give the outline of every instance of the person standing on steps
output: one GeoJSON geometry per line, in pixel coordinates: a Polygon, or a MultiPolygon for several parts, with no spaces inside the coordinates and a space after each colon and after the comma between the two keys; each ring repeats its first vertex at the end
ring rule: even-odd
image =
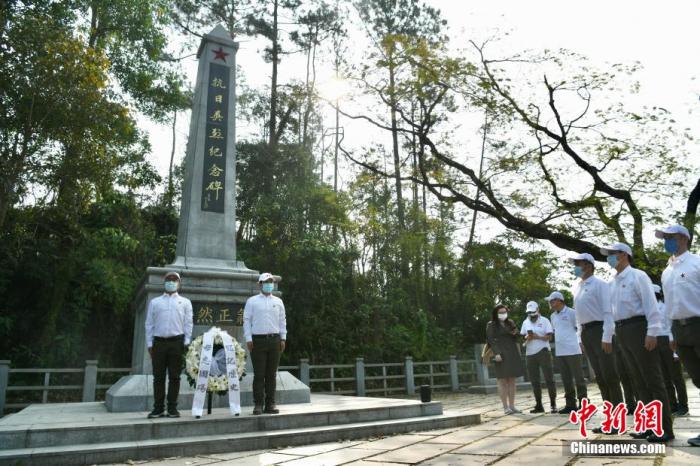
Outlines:
{"type": "Polygon", "coordinates": [[[282,300],[272,294],[274,287],[274,276],[269,273],[262,273],[259,277],[258,283],[260,288],[260,293],[249,298],[245,304],[243,329],[248,349],[250,353],[254,372],[253,387],[254,408],[253,415],[259,415],[263,413],[272,414],[278,414],[275,398],[277,371],[281,352],[285,351],[287,334],[285,306],[282,300]]]}
{"type": "Polygon", "coordinates": [[[180,286],[180,276],[177,272],[169,271],[164,275],[164,294],[151,300],[148,305],[145,326],[146,341],[153,368],[154,408],[147,418],[157,418],[166,416],[164,409],[165,399],[165,380],[167,371],[168,383],[167,404],[167,417],[180,417],[177,406],[183,361],[183,356],[186,346],[190,344],[193,326],[193,310],[191,301],[178,294],[180,286]]]}

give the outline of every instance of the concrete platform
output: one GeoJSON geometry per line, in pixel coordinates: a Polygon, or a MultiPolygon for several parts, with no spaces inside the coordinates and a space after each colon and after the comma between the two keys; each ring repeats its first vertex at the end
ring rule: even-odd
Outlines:
{"type": "Polygon", "coordinates": [[[441,402],[423,403],[413,400],[320,395],[312,395],[310,403],[293,404],[281,406],[281,414],[252,416],[252,408],[245,407],[240,417],[232,417],[226,408],[215,408],[211,415],[196,420],[186,411],[180,419],[146,419],[146,413],[109,413],[104,403],[75,403],[34,405],[0,420],[0,464],[94,464],[164,457],[244,451],[356,439],[392,434],[480,424],[480,415],[460,413],[444,415],[441,402]]]}
{"type": "MultiPolygon", "coordinates": [[[[675,418],[674,427],[676,439],[667,445],[666,455],[661,454],[630,457],[595,457],[575,455],[562,448],[562,441],[582,439],[577,425],[568,423],[568,416],[545,413],[529,415],[528,410],[535,405],[531,391],[516,394],[516,407],[522,410],[522,414],[504,415],[499,397],[495,395],[435,392],[434,397],[443,403],[443,414],[480,414],[482,422],[476,425],[419,431],[391,436],[332,442],[320,442],[312,445],[223,453],[210,453],[173,457],[137,463],[142,466],[254,466],[269,465],[292,466],[405,466],[417,464],[421,466],[471,466],[478,465],[501,466],[613,466],[700,466],[700,448],[691,446],[686,442],[700,433],[700,392],[688,381],[690,416],[675,418]]],[[[589,388],[589,397],[598,407],[602,401],[597,388],[593,386],[589,388]]],[[[589,428],[598,427],[604,417],[598,412],[588,424],[589,428]]],[[[611,440],[609,436],[592,434],[591,440],[611,440]]],[[[563,393],[558,392],[558,406],[564,405],[563,393]]],[[[633,417],[629,416],[627,428],[632,428],[633,417]]],[[[617,439],[631,439],[626,434],[617,439]]]]}
{"type": "MultiPolygon", "coordinates": [[[[106,392],[105,403],[108,411],[115,413],[149,411],[153,408],[153,376],[141,374],[124,376],[106,392]]],[[[277,377],[276,403],[283,404],[306,403],[310,401],[310,388],[286,371],[279,371],[277,377]]],[[[180,380],[180,389],[178,399],[178,409],[191,409],[194,391],[187,381],[187,377],[183,373],[180,380]]],[[[246,374],[240,382],[241,396],[241,406],[253,406],[252,384],[253,374],[246,374]]],[[[228,397],[215,395],[212,400],[213,407],[228,407],[228,397]]]]}

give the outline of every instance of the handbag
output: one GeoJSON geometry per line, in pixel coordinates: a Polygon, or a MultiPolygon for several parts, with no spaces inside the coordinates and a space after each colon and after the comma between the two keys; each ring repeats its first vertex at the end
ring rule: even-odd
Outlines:
{"type": "Polygon", "coordinates": [[[489,344],[487,342],[482,349],[481,358],[484,365],[489,366],[491,365],[493,361],[492,361],[495,355],[489,344]]]}

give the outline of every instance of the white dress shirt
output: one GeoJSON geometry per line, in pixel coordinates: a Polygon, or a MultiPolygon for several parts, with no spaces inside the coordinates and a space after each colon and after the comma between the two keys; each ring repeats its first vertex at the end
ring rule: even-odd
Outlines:
{"type": "Polygon", "coordinates": [[[560,312],[553,311],[550,317],[552,326],[554,331],[556,356],[569,356],[582,354],[580,347],[580,337],[577,331],[576,312],[566,305],[560,312]]]}
{"type": "Polygon", "coordinates": [[[672,320],[684,319],[694,317],[700,317],[700,257],[687,251],[676,258],[670,258],[667,266],[662,275],[662,285],[666,305],[669,315],[672,320]]]}
{"type": "Polygon", "coordinates": [[[628,265],[624,270],[613,277],[611,284],[611,305],[613,313],[613,317],[616,322],[638,316],[645,316],[647,320],[647,336],[657,336],[663,329],[663,317],[658,308],[651,280],[646,273],[628,265]]]}
{"type": "Polygon", "coordinates": [[[243,326],[246,342],[252,342],[252,335],[275,334],[279,334],[281,340],[286,340],[286,333],[287,335],[285,308],[282,300],[271,294],[267,296],[261,292],[257,295],[250,297],[246,302],[244,310],[244,319],[243,326]]]}
{"type": "MultiPolygon", "coordinates": [[[[529,330],[532,330],[535,335],[541,336],[541,337],[554,332],[550,321],[545,317],[540,315],[536,321],[532,322],[529,317],[524,320],[521,327],[521,335],[526,336],[529,330]]],[[[536,339],[537,340],[530,340],[526,342],[526,356],[534,355],[544,348],[550,349],[549,341],[536,339]]]]}
{"type": "Polygon", "coordinates": [[[673,337],[671,329],[672,322],[669,316],[664,301],[658,301],[657,306],[662,315],[662,319],[663,325],[662,329],[657,336],[668,336],[670,339],[670,341],[673,341],[673,337]]]}
{"type": "Polygon", "coordinates": [[[602,321],[603,325],[602,342],[611,343],[614,333],[615,328],[610,301],[610,285],[605,281],[593,275],[586,279],[578,281],[573,287],[574,306],[577,322],[578,332],[580,336],[584,324],[597,321],[602,321]]]}
{"type": "Polygon", "coordinates": [[[147,347],[152,348],[154,337],[171,337],[184,334],[184,344],[188,345],[191,341],[193,325],[193,308],[190,300],[181,296],[177,292],[170,294],[164,293],[163,295],[153,299],[149,302],[145,326],[147,347]]]}

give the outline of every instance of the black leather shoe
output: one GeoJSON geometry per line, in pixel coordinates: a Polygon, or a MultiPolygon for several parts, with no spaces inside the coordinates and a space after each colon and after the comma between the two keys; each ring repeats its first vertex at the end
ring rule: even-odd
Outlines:
{"type": "Polygon", "coordinates": [[[155,409],[147,415],[147,418],[151,419],[154,418],[158,418],[165,417],[165,413],[163,409],[157,410],[155,409]]]}
{"type": "Polygon", "coordinates": [[[576,408],[574,407],[566,406],[558,411],[559,414],[568,414],[572,412],[572,411],[576,411],[576,408]]]}
{"type": "Polygon", "coordinates": [[[262,409],[262,405],[255,405],[253,412],[253,415],[258,415],[262,414],[263,410],[262,409]]]}
{"type": "Polygon", "coordinates": [[[536,405],[531,411],[530,409],[530,413],[534,414],[537,413],[544,413],[544,409],[542,405],[536,405]]]}
{"type": "Polygon", "coordinates": [[[672,434],[665,434],[662,436],[658,436],[654,434],[651,435],[647,437],[647,441],[651,443],[666,443],[672,441],[676,437],[672,434]]]}
{"type": "Polygon", "coordinates": [[[169,410],[168,408],[167,417],[170,418],[179,418],[180,416],[180,415],[179,411],[175,408],[170,408],[169,410]]]}
{"type": "Polygon", "coordinates": [[[551,408],[550,412],[553,414],[557,414],[558,412],[558,410],[556,406],[551,406],[551,408]]]}
{"type": "Polygon", "coordinates": [[[278,410],[276,406],[273,402],[273,404],[267,405],[264,410],[264,413],[271,414],[278,414],[279,412],[279,408],[278,410]]]}
{"type": "Polygon", "coordinates": [[[645,439],[650,436],[653,435],[655,435],[650,431],[646,431],[644,432],[636,433],[631,433],[630,436],[635,439],[645,439]]]}
{"type": "Polygon", "coordinates": [[[697,447],[700,447],[700,434],[699,436],[692,438],[688,439],[687,442],[689,445],[697,447]]]}

